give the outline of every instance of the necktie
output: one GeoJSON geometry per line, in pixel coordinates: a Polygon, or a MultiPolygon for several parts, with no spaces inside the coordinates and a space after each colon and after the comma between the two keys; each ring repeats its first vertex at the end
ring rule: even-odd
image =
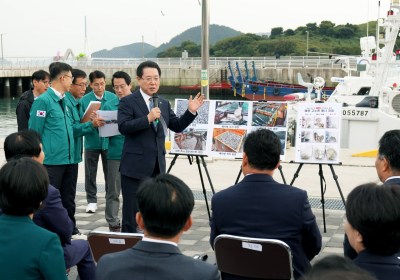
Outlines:
{"type": "MultiPolygon", "coordinates": [[[[152,96],[149,100],[150,104],[150,111],[154,108],[154,104],[152,96]]],[[[158,122],[157,124],[154,120],[153,123],[153,124],[156,131],[157,131],[158,127],[158,122]]]]}

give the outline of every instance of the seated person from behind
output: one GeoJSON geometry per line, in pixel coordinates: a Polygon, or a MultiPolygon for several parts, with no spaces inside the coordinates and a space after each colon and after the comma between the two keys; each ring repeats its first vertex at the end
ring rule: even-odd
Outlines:
{"type": "MultiPolygon", "coordinates": [[[[293,256],[294,277],[299,278],[310,266],[310,260],[320,252],[322,238],[314,215],[311,210],[306,191],[291,186],[278,183],[273,179],[274,170],[279,167],[282,146],[279,138],[273,131],[262,129],[249,134],[245,141],[242,165],[242,170],[245,177],[240,183],[215,194],[212,199],[212,208],[210,244],[213,248],[215,238],[222,233],[244,237],[274,239],[279,239],[290,246],[293,256]]],[[[223,273],[226,279],[244,279],[239,277],[223,273]]]]}
{"type": "Polygon", "coordinates": [[[28,158],[22,158],[17,160],[13,160],[4,165],[0,170],[0,206],[5,214],[0,216],[0,279],[22,279],[26,280],[53,279],[63,279],[67,280],[65,262],[64,263],[63,252],[59,238],[56,234],[49,231],[34,224],[32,220],[34,212],[38,210],[47,196],[48,192],[49,178],[46,170],[43,166],[32,159],[28,158]]]}
{"type": "Polygon", "coordinates": [[[359,255],[353,260],[355,264],[369,272],[379,280],[383,280],[400,279],[400,260],[397,255],[400,248],[400,186],[387,184],[381,186],[371,183],[359,186],[352,190],[348,196],[346,206],[346,211],[347,221],[345,226],[345,230],[350,244],[357,253],[359,255]]]}
{"type": "MultiPolygon", "coordinates": [[[[377,174],[381,182],[387,184],[395,184],[400,185],[400,130],[392,130],[386,132],[379,141],[379,148],[377,156],[375,163],[377,174]]],[[[356,251],[351,247],[348,240],[347,235],[345,235],[344,242],[344,255],[352,259],[354,259],[357,255],[356,251]]]]}
{"type": "MultiPolygon", "coordinates": [[[[42,209],[33,215],[33,222],[39,226],[57,234],[61,242],[61,245],[64,252],[65,265],[67,269],[76,265],[81,280],[95,279],[95,265],[88,243],[84,240],[71,240],[72,233],[74,225],[72,221],[69,217],[67,211],[62,205],[60,193],[56,188],[49,184],[47,197],[43,200],[42,209]]],[[[16,158],[29,157],[43,165],[45,155],[42,149],[41,136],[36,130],[24,130],[9,135],[5,140],[4,145],[4,149],[6,160],[9,161],[16,158]]],[[[0,208],[0,216],[3,211],[0,208]]]]}
{"type": "Polygon", "coordinates": [[[164,279],[219,280],[220,278],[217,267],[183,255],[180,251],[177,244],[182,233],[190,228],[193,222],[191,215],[194,205],[193,193],[186,184],[179,179],[169,174],[162,174],[154,178],[150,178],[142,183],[136,195],[139,211],[136,216],[137,223],[144,232],[144,238],[132,248],[121,252],[104,255],[98,262],[96,274],[97,280],[154,279],[164,279]]]}
{"type": "Polygon", "coordinates": [[[376,278],[372,277],[368,272],[360,268],[354,264],[352,260],[346,257],[335,255],[330,255],[318,261],[313,265],[311,270],[307,272],[305,276],[300,279],[303,280],[362,280],[376,280],[376,278]]]}

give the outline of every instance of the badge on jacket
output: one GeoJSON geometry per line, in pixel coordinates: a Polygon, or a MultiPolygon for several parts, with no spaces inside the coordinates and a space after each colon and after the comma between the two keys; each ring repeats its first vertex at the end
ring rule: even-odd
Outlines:
{"type": "Polygon", "coordinates": [[[46,117],[46,111],[43,111],[37,110],[37,117],[46,117]]]}

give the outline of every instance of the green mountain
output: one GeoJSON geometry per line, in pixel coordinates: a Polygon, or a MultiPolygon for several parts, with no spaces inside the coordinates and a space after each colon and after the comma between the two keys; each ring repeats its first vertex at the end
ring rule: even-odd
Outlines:
{"type": "MultiPolygon", "coordinates": [[[[116,47],[112,48],[114,49],[108,50],[104,49],[93,53],[91,54],[92,58],[139,58],[143,57],[143,47],[142,43],[134,43],[128,45],[116,47]]],[[[145,43],[144,44],[144,50],[145,54],[155,49],[155,47],[149,44],[145,43]]]]}
{"type": "MultiPolygon", "coordinates": [[[[189,29],[178,35],[174,37],[167,43],[162,44],[162,45],[146,54],[146,57],[153,58],[157,57],[157,54],[166,50],[167,48],[175,46],[180,46],[183,42],[188,40],[197,44],[201,44],[201,26],[197,26],[189,29]]],[[[210,36],[209,40],[212,45],[218,41],[229,37],[236,36],[243,33],[228,27],[212,24],[210,27],[210,36]]]]}

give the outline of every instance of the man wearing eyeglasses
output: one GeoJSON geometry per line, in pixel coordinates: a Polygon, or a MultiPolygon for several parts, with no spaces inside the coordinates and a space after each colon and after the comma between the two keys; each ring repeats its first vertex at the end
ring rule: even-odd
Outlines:
{"type": "MultiPolygon", "coordinates": [[[[85,136],[84,144],[85,150],[85,188],[88,205],[86,209],[86,213],[95,213],[97,209],[97,185],[96,181],[99,157],[101,156],[104,175],[106,192],[108,188],[107,159],[107,139],[100,138],[97,128],[85,136]]],[[[80,103],[80,114],[83,115],[91,101],[101,101],[101,110],[105,103],[118,97],[114,94],[105,90],[106,86],[106,81],[104,73],[96,70],[96,71],[90,73],[89,78],[90,82],[90,86],[93,90],[81,98],[80,103]]]]}
{"type": "Polygon", "coordinates": [[[74,156],[74,137],[71,122],[72,115],[67,105],[64,93],[68,92],[70,87],[73,82],[72,67],[66,63],[58,62],[53,62],[49,67],[51,85],[46,92],[39,96],[34,102],[30,111],[29,128],[35,130],[41,135],[42,139],[43,152],[46,154],[43,164],[47,170],[51,184],[60,191],[62,203],[66,209],[70,218],[74,221],[74,214],[75,208],[73,203],[71,203],[71,192],[73,168],[74,156]]]}
{"type": "MultiPolygon", "coordinates": [[[[67,104],[72,116],[71,123],[73,129],[74,139],[74,147],[73,176],[71,190],[71,202],[73,205],[73,209],[76,210],[75,201],[76,190],[78,174],[78,164],[82,162],[83,142],[83,136],[93,132],[96,128],[105,124],[104,119],[96,118],[90,122],[80,123],[81,118],[83,117],[80,113],[80,107],[79,100],[84,96],[86,88],[87,88],[86,73],[79,69],[73,69],[72,73],[74,80],[70,87],[69,92],[65,93],[66,97],[65,97],[67,104]]],[[[86,236],[81,234],[80,233],[76,226],[76,219],[71,219],[74,223],[74,227],[72,235],[72,239],[86,239],[86,236]]],[[[74,216],[75,212],[74,210],[73,216],[74,216]]]]}
{"type": "Polygon", "coordinates": [[[29,127],[28,123],[30,115],[30,110],[34,101],[38,97],[42,94],[47,91],[47,90],[50,85],[50,78],[49,73],[43,70],[35,71],[32,76],[32,80],[34,88],[27,91],[22,94],[19,100],[19,102],[16,108],[17,121],[18,125],[18,131],[26,129],[29,127]]]}
{"type": "Polygon", "coordinates": [[[188,109],[179,119],[174,113],[168,100],[159,97],[158,107],[154,106],[153,95],[158,92],[161,78],[161,70],[157,63],[151,61],[147,61],[140,64],[137,69],[137,79],[140,89],[133,93],[121,99],[118,109],[118,124],[120,133],[125,136],[124,144],[121,159],[120,171],[121,175],[121,187],[123,196],[122,223],[122,232],[139,232],[135,218],[138,211],[136,200],[136,193],[140,184],[145,178],[154,177],[161,173],[166,173],[165,150],[165,138],[169,129],[175,132],[181,132],[194,120],[197,115],[196,111],[201,107],[204,102],[204,96],[199,94],[194,98],[190,97],[188,104],[188,109]]]}

